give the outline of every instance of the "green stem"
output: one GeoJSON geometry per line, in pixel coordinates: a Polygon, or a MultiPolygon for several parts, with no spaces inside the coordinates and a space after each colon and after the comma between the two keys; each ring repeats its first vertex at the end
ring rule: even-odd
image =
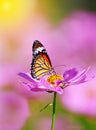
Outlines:
{"type": "Polygon", "coordinates": [[[56,106],[56,92],[54,92],[53,102],[53,106],[52,119],[51,130],[54,130],[55,124],[55,118],[56,106]]]}

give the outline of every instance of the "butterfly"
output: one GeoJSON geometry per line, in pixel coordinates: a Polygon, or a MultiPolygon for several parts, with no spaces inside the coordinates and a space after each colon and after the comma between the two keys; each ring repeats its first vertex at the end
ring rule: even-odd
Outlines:
{"type": "Polygon", "coordinates": [[[53,68],[49,57],[45,48],[42,44],[43,43],[41,43],[37,40],[36,39],[33,43],[32,52],[33,50],[33,57],[31,65],[31,75],[33,78],[38,80],[42,77],[49,74],[55,73],[55,72],[53,68]]]}

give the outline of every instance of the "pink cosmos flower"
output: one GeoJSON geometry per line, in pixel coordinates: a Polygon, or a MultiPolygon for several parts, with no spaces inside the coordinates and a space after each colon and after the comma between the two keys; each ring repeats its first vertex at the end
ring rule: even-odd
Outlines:
{"type": "Polygon", "coordinates": [[[17,94],[13,92],[0,92],[0,130],[21,130],[21,129],[24,125],[29,116],[29,109],[27,100],[17,94]]]}
{"type": "Polygon", "coordinates": [[[96,79],[95,79],[91,80],[92,81],[86,83],[86,84],[79,85],[79,87],[75,87],[77,86],[70,88],[72,87],[65,89],[64,93],[61,98],[64,108],[65,107],[71,111],[81,114],[91,116],[95,116],[96,118],[96,79]]]}
{"type": "MultiPolygon", "coordinates": [[[[55,126],[55,130],[81,130],[84,128],[77,123],[77,121],[75,124],[74,120],[65,115],[59,115],[58,117],[57,115],[55,126]]],[[[41,130],[49,130],[51,127],[50,123],[51,125],[51,118],[45,117],[47,118],[41,118],[40,122],[39,120],[38,123],[36,121],[36,130],[38,130],[38,128],[41,130]]]]}
{"type": "Polygon", "coordinates": [[[94,65],[96,60],[96,13],[80,11],[79,12],[75,12],[73,13],[65,19],[63,20],[61,25],[61,29],[63,32],[64,38],[66,42],[66,47],[65,45],[67,52],[67,57],[69,60],[69,65],[72,64],[72,66],[75,62],[75,65],[90,66],[94,65]],[[73,61],[74,59],[74,62],[73,61]]]}
{"type": "Polygon", "coordinates": [[[87,81],[86,77],[86,73],[88,70],[89,69],[85,69],[80,72],[78,72],[76,68],[72,68],[72,69],[65,71],[63,75],[62,76],[60,75],[47,75],[43,77],[39,80],[33,79],[31,75],[32,74],[26,73],[22,73],[21,71],[18,75],[22,77],[28,81],[28,83],[26,82],[22,82],[24,86],[25,86],[30,90],[36,92],[40,91],[44,91],[53,92],[53,91],[59,93],[57,94],[61,94],[63,93],[63,89],[68,86],[73,85],[75,85],[83,83],[87,81]]]}

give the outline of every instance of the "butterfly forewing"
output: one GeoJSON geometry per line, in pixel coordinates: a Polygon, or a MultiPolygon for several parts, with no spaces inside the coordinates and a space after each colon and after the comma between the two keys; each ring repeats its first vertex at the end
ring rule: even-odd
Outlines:
{"type": "Polygon", "coordinates": [[[32,48],[33,52],[33,57],[31,65],[31,73],[32,77],[36,79],[40,79],[42,76],[52,73],[54,71],[52,67],[51,62],[45,48],[40,42],[36,40],[35,42],[34,40],[33,46],[33,50],[32,48]]]}

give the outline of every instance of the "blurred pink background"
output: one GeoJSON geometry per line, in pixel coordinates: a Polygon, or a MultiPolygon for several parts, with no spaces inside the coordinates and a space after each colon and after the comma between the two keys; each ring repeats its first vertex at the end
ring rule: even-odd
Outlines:
{"type": "MultiPolygon", "coordinates": [[[[60,0],[55,2],[54,0],[50,1],[46,0],[47,1],[41,0],[42,1],[34,0],[0,0],[0,130],[38,130],[38,128],[45,129],[47,130],[50,122],[51,116],[51,108],[47,108],[44,112],[39,112],[41,108],[45,105],[47,101],[52,103],[52,94],[46,93],[34,93],[27,90],[20,84],[21,80],[17,74],[19,72],[30,72],[31,63],[32,59],[32,45],[34,40],[39,40],[46,48],[53,65],[53,66],[60,65],[66,65],[66,67],[61,67],[55,68],[57,73],[63,74],[65,70],[69,68],[76,67],[80,70],[90,66],[90,69],[88,73],[88,76],[96,75],[96,7],[91,6],[95,4],[86,0],[79,2],[79,0],[71,2],[60,0]],[[90,4],[83,4],[88,2],[90,4]]],[[[63,95],[58,97],[57,104],[57,111],[56,130],[76,130],[95,130],[96,126],[96,78],[88,83],[76,86],[73,86],[65,89],[63,95]],[[70,126],[66,126],[67,123],[70,126]],[[63,128],[59,127],[62,126],[63,128]]]]}

